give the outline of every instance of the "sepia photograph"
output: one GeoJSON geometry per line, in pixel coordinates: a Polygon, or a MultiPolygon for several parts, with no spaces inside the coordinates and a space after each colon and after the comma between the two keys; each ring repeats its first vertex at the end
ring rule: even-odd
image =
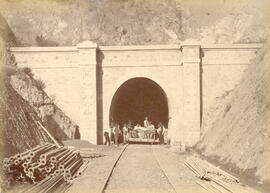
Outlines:
{"type": "Polygon", "coordinates": [[[270,193],[270,0],[0,0],[0,193],[262,193],[270,193]]]}

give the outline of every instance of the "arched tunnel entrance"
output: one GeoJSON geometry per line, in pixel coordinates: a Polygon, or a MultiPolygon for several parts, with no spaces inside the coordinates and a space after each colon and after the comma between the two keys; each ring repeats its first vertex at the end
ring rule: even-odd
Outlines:
{"type": "Polygon", "coordinates": [[[127,81],[120,86],[114,95],[111,104],[109,116],[110,116],[110,123],[116,123],[122,125],[130,120],[134,126],[137,124],[143,125],[144,118],[147,116],[150,121],[157,127],[158,122],[161,122],[166,128],[168,125],[168,103],[166,94],[163,90],[158,84],[151,80],[147,78],[132,78],[127,81]]]}

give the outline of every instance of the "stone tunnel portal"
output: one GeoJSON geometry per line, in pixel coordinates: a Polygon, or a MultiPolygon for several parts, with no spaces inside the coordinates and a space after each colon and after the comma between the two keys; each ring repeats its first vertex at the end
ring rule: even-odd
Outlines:
{"type": "Polygon", "coordinates": [[[144,118],[147,116],[150,121],[157,127],[158,123],[161,122],[166,128],[168,125],[168,105],[166,93],[163,90],[157,83],[147,78],[132,78],[127,81],[120,86],[114,95],[111,103],[110,112],[110,123],[117,123],[121,126],[125,123],[130,120],[133,126],[137,124],[143,125],[144,118]]]}

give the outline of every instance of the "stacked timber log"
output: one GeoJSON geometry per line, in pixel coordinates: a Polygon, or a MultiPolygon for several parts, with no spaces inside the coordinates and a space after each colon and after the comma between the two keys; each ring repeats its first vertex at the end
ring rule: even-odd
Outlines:
{"type": "Polygon", "coordinates": [[[22,192],[38,192],[42,190],[42,192],[54,192],[59,186],[63,184],[67,186],[76,178],[81,175],[83,171],[87,166],[87,162],[84,162],[79,152],[75,150],[69,149],[65,147],[58,147],[57,145],[46,143],[46,144],[39,146],[19,154],[4,159],[3,164],[3,168],[6,175],[9,180],[14,181],[29,182],[33,185],[22,192]]]}
{"type": "Polygon", "coordinates": [[[230,193],[236,193],[241,192],[245,193],[252,192],[257,192],[256,190],[245,187],[241,184],[239,179],[211,164],[205,160],[198,158],[200,157],[191,156],[186,158],[185,164],[200,180],[196,181],[196,183],[202,187],[206,192],[230,193]]]}

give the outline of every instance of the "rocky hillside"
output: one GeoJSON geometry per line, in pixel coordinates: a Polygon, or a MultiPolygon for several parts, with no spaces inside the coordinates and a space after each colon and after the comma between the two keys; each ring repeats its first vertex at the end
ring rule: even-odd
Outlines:
{"type": "Polygon", "coordinates": [[[37,114],[29,104],[29,103],[22,98],[12,87],[10,83],[10,77],[17,72],[16,63],[14,59],[5,48],[6,41],[0,35],[0,133],[0,145],[1,151],[0,158],[0,164],[2,164],[2,158],[5,157],[10,156],[16,153],[24,151],[29,148],[35,146],[44,142],[51,142],[50,139],[40,126],[37,124],[42,121],[37,114]]]}
{"type": "Polygon", "coordinates": [[[91,40],[101,45],[115,45],[160,44],[177,43],[188,38],[196,39],[210,43],[249,42],[259,42],[265,40],[265,30],[263,29],[265,8],[267,7],[268,0],[260,0],[259,4],[257,0],[199,0],[195,1],[183,0],[84,0],[2,0],[0,3],[0,11],[19,41],[24,45],[52,46],[63,45],[75,45],[84,40],[91,40]]]}
{"type": "Polygon", "coordinates": [[[1,150],[2,156],[7,157],[34,147],[39,144],[46,142],[52,142],[43,130],[38,124],[41,120],[29,104],[13,89],[8,80],[6,80],[3,87],[1,87],[0,100],[1,114],[0,119],[1,125],[1,129],[2,133],[0,137],[1,150]]]}
{"type": "Polygon", "coordinates": [[[43,89],[44,89],[46,85],[43,81],[34,79],[34,76],[29,68],[23,68],[17,70],[16,74],[10,77],[10,83],[12,87],[15,91],[22,96],[36,112],[39,117],[42,121],[42,122],[54,137],[59,141],[70,139],[79,138],[79,127],[67,116],[66,116],[64,112],[55,105],[53,100],[45,93],[43,89]]]}
{"type": "Polygon", "coordinates": [[[221,99],[218,99],[217,104],[213,106],[210,112],[203,117],[203,126],[202,128],[204,132],[203,137],[196,147],[202,154],[215,161],[217,161],[233,171],[243,175],[248,176],[251,181],[256,181],[269,186],[270,182],[270,161],[269,163],[270,149],[269,145],[270,143],[270,88],[270,58],[269,45],[267,45],[252,63],[244,75],[242,81],[236,88],[221,99]]]}

